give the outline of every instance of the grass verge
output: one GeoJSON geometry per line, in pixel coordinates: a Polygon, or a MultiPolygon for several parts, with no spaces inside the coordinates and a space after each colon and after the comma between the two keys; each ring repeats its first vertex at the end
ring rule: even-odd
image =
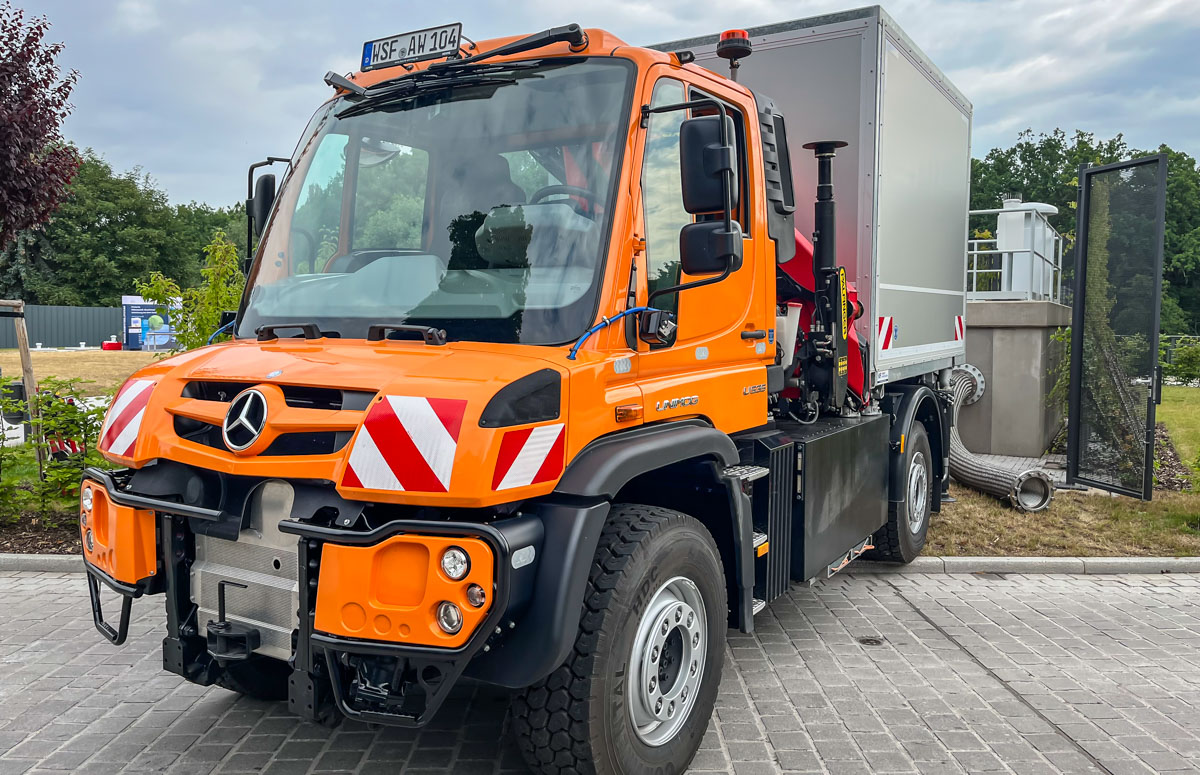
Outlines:
{"type": "Polygon", "coordinates": [[[1200,495],[1192,492],[1156,492],[1150,503],[1124,497],[1059,490],[1048,510],[1033,514],[1019,512],[993,497],[953,484],[950,492],[959,502],[944,505],[941,514],[934,515],[924,555],[972,556],[1200,556],[1200,495]]]}
{"type": "Polygon", "coordinates": [[[1200,388],[1176,386],[1163,386],[1162,404],[1157,408],[1157,419],[1167,425],[1173,443],[1182,461],[1198,474],[1197,465],[1200,454],[1200,388]]]}
{"type": "MultiPolygon", "coordinates": [[[[35,378],[39,380],[52,376],[62,379],[78,379],[91,381],[82,386],[87,395],[102,395],[119,387],[133,372],[154,361],[159,354],[137,351],[50,351],[40,352],[34,349],[31,354],[35,378]]],[[[0,370],[5,376],[19,379],[22,374],[18,350],[0,350],[0,370]]]]}

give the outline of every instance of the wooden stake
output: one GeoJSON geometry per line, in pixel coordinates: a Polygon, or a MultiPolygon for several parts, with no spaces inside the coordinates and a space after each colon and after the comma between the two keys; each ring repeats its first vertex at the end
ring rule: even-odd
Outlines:
{"type": "Polygon", "coordinates": [[[32,442],[35,448],[40,475],[44,475],[44,452],[41,437],[41,427],[39,414],[37,408],[37,384],[35,380],[25,318],[25,303],[21,300],[0,300],[0,309],[6,309],[13,315],[16,336],[22,368],[22,379],[25,391],[27,405],[30,415],[33,438],[32,442]]]}

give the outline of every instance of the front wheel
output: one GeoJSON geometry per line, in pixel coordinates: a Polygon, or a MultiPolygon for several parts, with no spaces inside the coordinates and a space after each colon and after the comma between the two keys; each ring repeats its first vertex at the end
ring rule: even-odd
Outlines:
{"type": "Polygon", "coordinates": [[[592,566],[576,644],[566,663],[513,699],[512,720],[519,747],[532,770],[547,775],[590,773],[597,775],[630,775],[647,772],[682,773],[693,758],[706,730],[714,706],[723,663],[727,611],[723,570],[717,548],[707,530],[695,518],[663,508],[637,505],[615,505],[608,519],[592,566]]]}

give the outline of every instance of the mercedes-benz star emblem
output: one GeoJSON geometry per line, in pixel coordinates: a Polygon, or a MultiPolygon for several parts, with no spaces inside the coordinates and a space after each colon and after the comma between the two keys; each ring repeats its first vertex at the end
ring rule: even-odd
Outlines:
{"type": "Polygon", "coordinates": [[[247,449],[258,439],[265,427],[267,412],[267,402],[265,396],[256,389],[248,389],[236,396],[231,403],[222,427],[222,433],[225,444],[233,451],[237,452],[247,449]]]}

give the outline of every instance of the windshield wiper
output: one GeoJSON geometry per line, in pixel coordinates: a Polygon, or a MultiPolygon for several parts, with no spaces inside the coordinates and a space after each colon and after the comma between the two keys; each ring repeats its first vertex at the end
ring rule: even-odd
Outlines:
{"type": "Polygon", "coordinates": [[[429,65],[429,71],[444,69],[456,65],[462,65],[477,62],[487,58],[513,54],[536,49],[561,41],[568,41],[573,52],[581,51],[587,44],[587,35],[577,23],[548,29],[496,48],[461,60],[447,60],[429,65]]]}
{"type": "Polygon", "coordinates": [[[461,86],[497,86],[517,83],[517,78],[493,76],[473,73],[469,75],[447,75],[435,78],[415,80],[406,79],[379,93],[373,94],[368,89],[368,94],[350,106],[334,115],[339,119],[367,113],[410,98],[420,93],[461,86]]]}

